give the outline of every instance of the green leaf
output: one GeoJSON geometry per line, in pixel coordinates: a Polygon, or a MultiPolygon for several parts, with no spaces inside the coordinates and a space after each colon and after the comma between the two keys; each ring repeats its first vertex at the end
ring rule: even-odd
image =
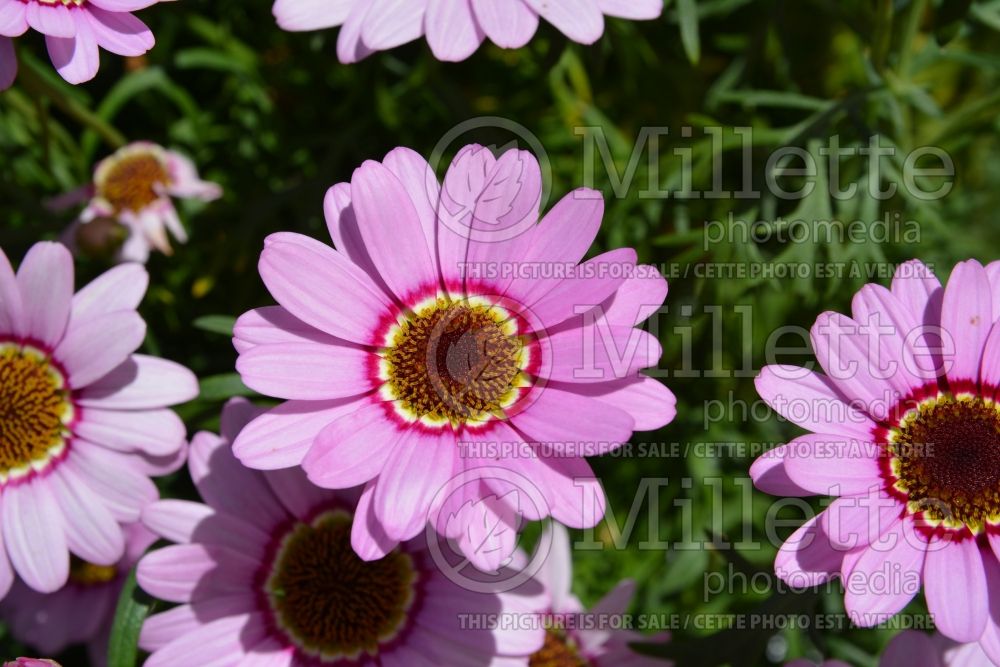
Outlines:
{"type": "Polygon", "coordinates": [[[208,315],[194,319],[193,326],[197,329],[231,337],[233,333],[236,318],[226,315],[208,315]]]}
{"type": "Polygon", "coordinates": [[[108,667],[135,667],[138,662],[138,639],[144,621],[150,612],[153,603],[151,598],[136,585],[136,569],[132,569],[119,598],[109,643],[108,667]]]}
{"type": "Polygon", "coordinates": [[[677,12],[683,46],[689,61],[693,64],[697,64],[700,59],[700,43],[698,10],[696,0],[678,0],[677,7],[677,12]]]}
{"type": "Polygon", "coordinates": [[[200,398],[204,400],[223,400],[238,396],[252,396],[256,394],[244,384],[238,373],[229,373],[202,378],[200,382],[200,398]]]}

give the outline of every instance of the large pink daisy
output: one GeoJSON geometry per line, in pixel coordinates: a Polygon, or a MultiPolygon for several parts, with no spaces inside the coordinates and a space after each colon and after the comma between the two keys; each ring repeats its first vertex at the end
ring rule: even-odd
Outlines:
{"type": "Polygon", "coordinates": [[[921,587],[938,629],[952,640],[967,642],[982,639],[987,650],[1000,645],[990,606],[1000,601],[1000,564],[1000,409],[997,402],[1000,364],[1000,262],[985,267],[972,260],[956,265],[946,287],[919,261],[902,264],[888,289],[868,284],[854,298],[851,317],[831,312],[821,314],[812,330],[812,344],[825,375],[790,366],[768,366],[757,379],[758,392],[778,413],[812,432],[761,456],[750,471],[759,489],[782,495],[824,494],[838,496],[820,516],[806,523],[781,549],[776,564],[778,575],[796,584],[820,583],[839,571],[845,580],[847,610],[856,624],[871,626],[902,610],[921,587]]]}
{"type": "Polygon", "coordinates": [[[580,264],[600,228],[604,203],[598,192],[582,189],[569,194],[537,223],[541,186],[539,166],[530,154],[512,149],[497,160],[487,148],[468,146],[457,155],[441,186],[425,160],[403,147],[356,170],[351,181],[332,186],[326,200],[327,223],[337,249],[299,234],[279,233],[268,237],[259,263],[261,277],[280,305],[243,314],[236,326],[237,367],[247,385],[264,394],[289,400],[253,422],[234,442],[234,453],[248,466],[265,470],[302,465],[313,482],[325,488],[348,488],[363,484],[367,518],[355,522],[355,537],[364,558],[375,558],[422,531],[433,511],[442,508],[440,526],[478,566],[490,569],[514,551],[513,539],[486,550],[472,526],[513,526],[517,519],[551,516],[572,527],[593,526],[604,514],[604,496],[583,456],[613,451],[635,431],[659,428],[674,417],[675,398],[661,383],[639,372],[656,364],[662,350],[655,337],[634,327],[662,305],[668,286],[654,267],[637,266],[633,249],[612,250],[580,264]]]}
{"type": "Polygon", "coordinates": [[[553,523],[549,526],[553,532],[550,549],[537,575],[538,580],[544,584],[549,595],[549,606],[544,616],[543,624],[546,628],[545,646],[532,657],[531,666],[614,667],[671,667],[672,663],[638,654],[631,648],[632,644],[644,642],[662,643],[669,640],[669,632],[648,637],[629,629],[624,619],[635,593],[635,583],[630,580],[623,580],[588,611],[572,592],[573,568],[570,536],[563,526],[553,523]]]}
{"type": "Polygon", "coordinates": [[[442,574],[422,538],[401,545],[377,563],[361,561],[351,548],[351,520],[359,494],[325,491],[310,484],[299,470],[256,472],[242,466],[231,454],[230,443],[255,410],[239,398],[229,403],[222,415],[222,437],[200,432],[192,442],[188,468],[205,503],[166,499],[148,506],[143,520],[156,533],[179,544],[154,551],[140,561],[137,574],[140,585],[153,596],[182,605],[147,619],[139,643],[152,654],[144,667],[207,666],[303,667],[360,665],[390,667],[527,665],[527,657],[543,645],[543,630],[530,626],[502,628],[493,622],[499,614],[530,617],[546,604],[542,586],[529,581],[514,592],[467,591],[442,574]]]}
{"type": "Polygon", "coordinates": [[[113,566],[97,565],[75,558],[71,561],[69,583],[53,594],[43,594],[33,590],[18,581],[0,605],[0,613],[12,635],[18,640],[46,655],[58,655],[72,644],[86,644],[92,666],[107,665],[107,646],[118,599],[128,574],[143,554],[157,538],[140,524],[136,523],[125,527],[126,549],[122,559],[113,566]]]}
{"type": "Polygon", "coordinates": [[[39,243],[31,248],[16,274],[0,250],[0,538],[0,593],[7,594],[16,571],[27,585],[40,592],[54,592],[66,584],[70,571],[70,553],[89,563],[108,566],[118,563],[126,550],[122,523],[137,521],[142,507],[159,495],[149,476],[170,470],[185,453],[185,427],[176,414],[164,407],[191,399],[199,392],[194,375],[176,363],[133,353],[143,341],[146,326],[136,311],[149,279],[141,265],[123,265],[107,272],[73,295],[74,271],[70,252],[58,243],[39,243]]]}
{"type": "Polygon", "coordinates": [[[151,49],[154,43],[153,34],[144,23],[130,13],[150,6],[161,0],[0,0],[0,90],[10,86],[16,76],[17,62],[10,38],[22,35],[30,28],[44,35],[51,60],[59,73],[69,83],[78,84],[91,80],[100,68],[99,47],[121,56],[139,56],[151,49]]]}
{"type": "Polygon", "coordinates": [[[353,63],[375,52],[396,47],[425,35],[433,53],[441,61],[459,61],[468,58],[486,38],[503,48],[519,48],[528,43],[537,30],[540,18],[544,18],[573,41],[591,45],[603,35],[605,15],[643,21],[661,16],[664,0],[492,0],[336,0],[330,3],[319,0],[275,0],[273,11],[280,26],[289,31],[306,31],[342,26],[338,41],[338,57],[342,63],[353,63]]]}
{"type": "Polygon", "coordinates": [[[110,222],[123,228],[121,243],[116,258],[120,261],[146,262],[152,249],[168,255],[172,253],[169,233],[182,243],[189,239],[171,197],[211,201],[221,196],[222,190],[217,184],[202,180],[193,162],[179,153],[145,140],[124,146],[97,164],[92,184],[67,193],[49,204],[57,209],[86,200],[87,204],[76,221],[63,237],[68,246],[85,254],[90,250],[86,241],[89,229],[110,222]]]}

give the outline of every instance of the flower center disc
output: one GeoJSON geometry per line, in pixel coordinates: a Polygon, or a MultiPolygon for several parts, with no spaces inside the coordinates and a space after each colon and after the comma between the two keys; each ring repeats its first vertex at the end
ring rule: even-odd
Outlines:
{"type": "Polygon", "coordinates": [[[542,648],[531,656],[529,660],[529,667],[587,667],[590,663],[578,653],[576,648],[565,633],[550,629],[546,631],[544,644],[542,648]]]}
{"type": "Polygon", "coordinates": [[[117,158],[113,158],[96,178],[98,194],[111,204],[116,213],[123,211],[139,211],[160,198],[156,187],[169,183],[169,174],[163,162],[154,154],[144,152],[131,154],[117,158]]]}
{"type": "Polygon", "coordinates": [[[401,326],[385,356],[389,387],[406,412],[438,422],[449,421],[456,424],[472,421],[482,421],[499,412],[515,393],[524,355],[524,344],[514,331],[514,325],[501,310],[487,306],[441,301],[425,309],[401,326]]]}
{"type": "Polygon", "coordinates": [[[966,526],[974,533],[981,531],[986,523],[1000,520],[1000,405],[978,397],[942,395],[924,402],[904,415],[898,427],[891,429],[889,439],[892,469],[897,481],[895,487],[905,493],[911,512],[924,512],[929,519],[954,527],[966,526]]]}
{"type": "Polygon", "coordinates": [[[73,411],[63,376],[40,351],[9,344],[0,344],[0,481],[5,481],[12,475],[27,473],[32,467],[42,464],[64,446],[69,433],[68,426],[72,419],[73,411]]]}
{"type": "Polygon", "coordinates": [[[266,584],[267,596],[277,624],[304,654],[327,661],[357,657],[363,652],[376,656],[380,644],[392,639],[403,627],[415,596],[416,571],[411,556],[397,550],[379,561],[365,562],[355,554],[350,542],[351,516],[343,511],[324,513],[310,524],[298,524],[286,537],[277,555],[272,573],[266,584]]]}
{"type": "Polygon", "coordinates": [[[69,580],[73,583],[83,587],[99,586],[110,583],[116,579],[118,574],[117,568],[113,566],[103,566],[90,563],[75,556],[71,556],[70,567],[69,580]]]}

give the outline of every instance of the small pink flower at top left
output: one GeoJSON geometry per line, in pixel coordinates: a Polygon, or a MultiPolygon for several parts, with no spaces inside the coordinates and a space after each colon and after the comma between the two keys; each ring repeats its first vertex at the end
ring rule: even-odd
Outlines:
{"type": "Polygon", "coordinates": [[[78,84],[91,80],[96,74],[100,66],[99,48],[123,56],[139,56],[151,49],[155,41],[150,29],[130,12],[149,7],[160,0],[0,0],[0,91],[12,85],[17,73],[17,63],[11,38],[22,36],[30,28],[44,35],[49,55],[57,71],[69,83],[78,84]]]}
{"type": "Polygon", "coordinates": [[[139,141],[125,146],[103,160],[95,167],[93,183],[54,199],[49,205],[54,208],[64,208],[83,201],[88,203],[77,219],[64,233],[62,241],[78,254],[91,255],[114,254],[118,261],[146,262],[152,249],[168,255],[173,252],[168,232],[180,243],[186,242],[188,237],[171,198],[211,201],[221,196],[222,190],[217,184],[202,180],[194,164],[185,156],[151,142],[139,141]]]}

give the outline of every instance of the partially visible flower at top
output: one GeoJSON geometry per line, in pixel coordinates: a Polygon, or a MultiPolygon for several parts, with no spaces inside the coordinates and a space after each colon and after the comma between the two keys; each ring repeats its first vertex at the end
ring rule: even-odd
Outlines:
{"type": "Polygon", "coordinates": [[[991,661],[977,642],[962,644],[949,639],[938,633],[931,635],[913,630],[904,630],[896,635],[885,648],[879,663],[879,667],[992,667],[995,663],[991,661]]]}
{"type": "Polygon", "coordinates": [[[30,28],[44,35],[50,57],[59,74],[69,83],[78,84],[91,80],[96,74],[100,66],[99,47],[121,56],[140,56],[154,46],[154,36],[147,26],[130,12],[149,7],[161,0],[0,0],[0,90],[8,88],[16,77],[17,63],[11,38],[21,36],[30,28]]]}
{"type": "Polygon", "coordinates": [[[669,633],[647,636],[624,628],[635,627],[624,618],[635,592],[635,582],[625,579],[590,609],[586,610],[581,602],[572,592],[573,568],[570,537],[565,527],[553,522],[547,529],[553,531],[550,550],[535,577],[544,585],[549,596],[549,608],[545,614],[546,639],[543,648],[532,656],[530,666],[569,665],[576,667],[670,667],[673,663],[644,656],[634,651],[630,645],[638,643],[664,643],[670,639],[669,633]]]}
{"type": "Polygon", "coordinates": [[[440,61],[460,61],[470,57],[487,37],[501,48],[520,48],[531,40],[542,17],[573,41],[590,45],[602,36],[605,26],[604,16],[610,16],[636,20],[649,20],[659,17],[664,7],[663,0],[470,0],[344,0],[330,4],[313,0],[275,0],[273,11],[280,26],[288,31],[307,31],[341,26],[337,50],[341,63],[354,63],[375,52],[394,48],[425,35],[432,51],[440,61]]]}
{"type": "Polygon", "coordinates": [[[138,523],[124,527],[126,543],[125,554],[116,565],[96,565],[75,557],[71,560],[69,582],[60,590],[51,594],[38,593],[17,580],[6,598],[0,604],[0,614],[13,637],[43,654],[58,655],[72,644],[86,644],[92,666],[107,665],[107,647],[118,598],[129,572],[157,537],[138,523]]]}
{"type": "Polygon", "coordinates": [[[6,256],[0,251],[0,530],[0,598],[7,594],[17,573],[27,586],[47,594],[61,589],[70,578],[70,554],[95,565],[115,566],[125,553],[124,524],[137,522],[142,508],[159,496],[150,476],[173,471],[186,454],[185,424],[167,406],[189,401],[199,393],[195,375],[174,362],[135,353],[145,338],[146,326],[136,309],[148,285],[148,275],[141,265],[129,264],[111,269],[74,294],[74,265],[69,251],[58,243],[38,243],[29,250],[16,274],[6,256]]]}
{"type": "Polygon", "coordinates": [[[188,237],[170,197],[189,198],[211,201],[222,195],[219,185],[199,179],[196,167],[187,157],[150,142],[141,141],[128,144],[100,162],[95,169],[93,183],[49,202],[51,207],[61,208],[90,199],[76,222],[64,233],[63,242],[79,253],[101,255],[113,247],[120,261],[146,262],[152,248],[168,255],[172,253],[168,231],[182,244],[188,237]]]}
{"type": "Polygon", "coordinates": [[[181,605],[147,618],[138,644],[151,654],[144,667],[173,667],[191,665],[280,667],[371,666],[527,667],[527,657],[543,645],[543,630],[528,624],[494,622],[499,614],[532,618],[546,603],[543,587],[530,579],[511,592],[492,584],[476,591],[464,589],[441,572],[424,535],[400,545],[379,562],[363,562],[351,549],[351,521],[356,509],[364,516],[365,499],[356,491],[327,491],[311,485],[299,469],[262,472],[243,467],[232,455],[229,443],[257,410],[244,399],[234,399],[222,410],[221,437],[204,431],[192,438],[189,471],[204,503],[170,499],[153,503],[144,511],[143,520],[155,533],[177,544],[154,550],[138,563],[137,582],[151,595],[181,605]]]}
{"type": "Polygon", "coordinates": [[[4,663],[4,667],[62,667],[55,660],[46,659],[26,658],[22,657],[4,663]]]}

